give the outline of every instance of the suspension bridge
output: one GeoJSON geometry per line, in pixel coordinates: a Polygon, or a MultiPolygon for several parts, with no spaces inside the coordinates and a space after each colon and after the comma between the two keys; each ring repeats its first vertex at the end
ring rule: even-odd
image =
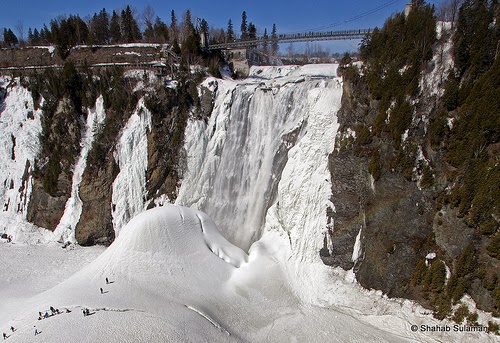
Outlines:
{"type": "Polygon", "coordinates": [[[216,44],[210,44],[206,47],[210,50],[223,50],[230,49],[254,47],[258,45],[277,43],[296,42],[322,41],[331,40],[339,40],[362,39],[372,33],[371,29],[357,29],[353,30],[334,31],[316,32],[295,33],[289,34],[281,34],[271,38],[258,37],[257,39],[231,42],[216,44]]]}

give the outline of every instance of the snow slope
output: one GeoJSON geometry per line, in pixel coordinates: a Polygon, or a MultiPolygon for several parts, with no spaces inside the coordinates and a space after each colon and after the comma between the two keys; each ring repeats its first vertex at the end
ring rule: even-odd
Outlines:
{"type": "MultiPolygon", "coordinates": [[[[213,221],[204,213],[184,207],[168,205],[146,211],[133,218],[122,230],[115,242],[97,258],[79,272],[51,289],[40,288],[41,293],[34,295],[38,279],[35,274],[25,280],[32,284],[20,292],[13,291],[20,281],[3,283],[1,290],[11,298],[8,303],[0,303],[0,331],[7,332],[12,324],[17,330],[8,337],[9,342],[102,342],[313,342],[326,340],[330,342],[420,342],[446,341],[465,342],[471,339],[494,340],[486,335],[470,334],[466,337],[455,334],[427,335],[412,332],[406,322],[402,324],[398,319],[402,313],[389,313],[377,314],[377,309],[389,308],[391,302],[374,293],[364,292],[338,278],[335,284],[337,297],[360,304],[367,301],[373,309],[364,313],[346,306],[319,307],[301,302],[287,282],[283,264],[273,256],[282,239],[268,235],[253,245],[248,255],[222,237],[213,221]],[[63,312],[42,320],[37,320],[39,310],[45,312],[51,305],[63,312]],[[81,311],[87,307],[92,315],[84,317],[81,311]],[[34,325],[41,334],[34,337],[34,325]],[[105,278],[112,282],[106,285],[105,278]]],[[[16,250],[18,255],[28,251],[39,255],[38,249],[21,249],[3,242],[0,246],[1,256],[16,250]]],[[[411,316],[405,304],[399,304],[398,311],[411,316]]],[[[87,249],[79,249],[82,256],[92,257],[87,249]]],[[[27,263],[27,258],[19,258],[18,264],[27,263]]],[[[434,324],[427,316],[423,321],[427,324],[434,324]]]]}
{"type": "Polygon", "coordinates": [[[138,342],[265,342],[299,342],[323,340],[327,337],[330,342],[358,342],[362,341],[395,342],[407,341],[403,337],[385,332],[365,323],[342,311],[303,305],[284,282],[280,263],[269,255],[266,244],[261,242],[254,245],[249,256],[226,240],[219,234],[215,225],[206,215],[198,211],[178,206],[165,206],[146,211],[133,219],[123,228],[119,237],[102,255],[78,273],[53,288],[31,298],[17,300],[17,308],[0,317],[0,330],[7,331],[11,324],[18,329],[9,338],[10,342],[42,341],[61,342],[75,341],[88,342],[104,341],[113,342],[133,341],[138,342]],[[64,313],[37,321],[38,312],[47,310],[52,305],[64,313]],[[85,318],[82,314],[82,308],[89,308],[92,315],[85,318]],[[34,325],[42,334],[34,337],[34,325]],[[104,280],[107,276],[112,283],[107,285],[104,280]],[[103,287],[104,295],[98,289],[103,287]]]}

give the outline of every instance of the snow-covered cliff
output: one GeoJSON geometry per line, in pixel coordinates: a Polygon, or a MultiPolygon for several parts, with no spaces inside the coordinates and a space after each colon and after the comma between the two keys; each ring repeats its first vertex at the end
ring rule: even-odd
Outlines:
{"type": "Polygon", "coordinates": [[[317,271],[309,271],[305,265],[322,264],[318,254],[323,242],[323,234],[327,225],[326,210],[334,207],[330,200],[331,187],[328,169],[328,156],[333,150],[337,127],[336,113],[340,107],[342,92],[341,79],[336,76],[336,65],[296,67],[252,67],[249,79],[241,81],[206,79],[206,86],[217,84],[215,106],[208,123],[200,120],[191,120],[186,131],[187,168],[179,193],[177,203],[200,209],[208,214],[217,224],[222,233],[234,244],[246,250],[275,241],[268,248],[273,250],[275,257],[284,262],[290,259],[289,282],[302,284],[295,289],[308,290],[302,296],[314,301],[321,282],[314,275],[317,271]],[[307,282],[309,287],[301,287],[307,282]]]}

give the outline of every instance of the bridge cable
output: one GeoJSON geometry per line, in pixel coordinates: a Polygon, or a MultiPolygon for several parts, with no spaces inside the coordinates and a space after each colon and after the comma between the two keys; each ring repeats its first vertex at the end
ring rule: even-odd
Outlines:
{"type": "Polygon", "coordinates": [[[346,20],[337,22],[332,24],[320,27],[310,29],[306,29],[298,31],[290,32],[288,34],[300,33],[312,31],[311,32],[322,30],[339,26],[343,24],[349,23],[357,20],[377,12],[398,2],[403,1],[401,0],[391,0],[370,10],[354,16],[346,20]]]}

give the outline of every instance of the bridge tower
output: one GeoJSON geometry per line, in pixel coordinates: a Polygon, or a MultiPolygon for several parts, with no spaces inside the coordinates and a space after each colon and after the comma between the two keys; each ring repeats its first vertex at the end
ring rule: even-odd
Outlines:
{"type": "Polygon", "coordinates": [[[408,18],[408,16],[412,8],[412,3],[407,3],[405,7],[404,13],[406,18],[407,16],[408,18]]]}
{"type": "MultiPolygon", "coordinates": [[[[203,49],[208,50],[209,43],[209,39],[207,27],[204,27],[204,25],[202,25],[202,19],[196,17],[195,22],[196,20],[196,29],[199,33],[200,37],[200,42],[202,50],[203,49]]],[[[206,21],[205,24],[206,26],[206,21]]]]}

